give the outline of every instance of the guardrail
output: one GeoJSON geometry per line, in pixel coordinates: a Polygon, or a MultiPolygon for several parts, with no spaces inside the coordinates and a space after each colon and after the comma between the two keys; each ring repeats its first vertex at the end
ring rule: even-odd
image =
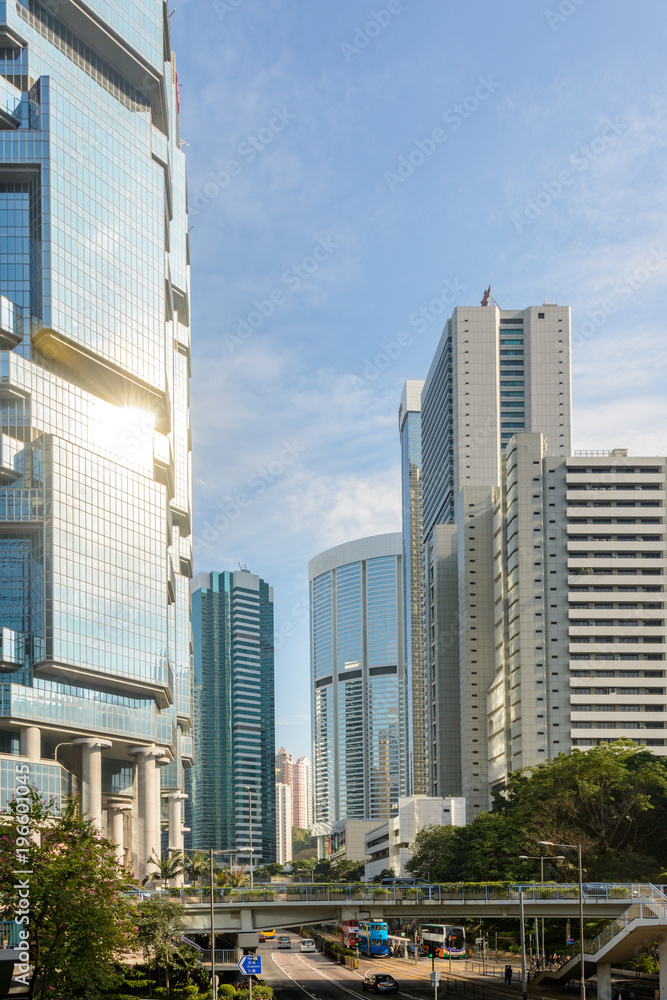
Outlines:
{"type": "MultiPolygon", "coordinates": [[[[663,924],[667,924],[667,907],[663,902],[643,901],[631,905],[622,915],[613,921],[594,939],[584,939],[584,955],[595,955],[615,938],[624,933],[629,925],[638,919],[651,919],[663,924]]],[[[581,951],[579,939],[573,943],[573,954],[580,955],[581,951]]]]}
{"type": "MultiPolygon", "coordinates": [[[[415,887],[381,887],[361,883],[347,884],[319,884],[306,883],[252,888],[213,887],[213,901],[221,904],[291,902],[342,902],[379,903],[406,902],[463,903],[479,901],[517,902],[522,891],[524,903],[560,900],[574,900],[579,898],[579,888],[577,884],[532,883],[480,884],[449,883],[415,887]]],[[[584,886],[584,897],[587,902],[659,902],[667,904],[667,898],[652,884],[627,883],[584,886]]],[[[145,895],[179,898],[184,904],[211,903],[210,889],[206,888],[179,888],[155,890],[145,895]]]]}
{"type": "Polygon", "coordinates": [[[4,921],[0,921],[0,949],[13,948],[19,947],[20,939],[19,935],[22,925],[18,924],[13,920],[8,920],[4,921]]]}

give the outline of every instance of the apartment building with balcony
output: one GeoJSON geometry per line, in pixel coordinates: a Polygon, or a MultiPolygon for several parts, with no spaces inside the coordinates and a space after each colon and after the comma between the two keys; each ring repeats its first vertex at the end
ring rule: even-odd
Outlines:
{"type": "Polygon", "coordinates": [[[667,754],[667,731],[665,593],[667,582],[667,458],[631,456],[623,449],[577,453],[564,459],[548,456],[542,434],[519,434],[508,445],[504,482],[494,499],[494,560],[496,673],[488,689],[487,712],[490,787],[504,783],[508,773],[574,749],[590,747],[611,739],[632,738],[659,755],[667,754]]]}

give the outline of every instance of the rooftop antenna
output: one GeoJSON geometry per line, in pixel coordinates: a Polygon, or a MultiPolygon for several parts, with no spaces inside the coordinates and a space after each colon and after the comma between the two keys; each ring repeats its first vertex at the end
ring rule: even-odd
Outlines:
{"type": "Polygon", "coordinates": [[[249,572],[247,565],[248,564],[243,564],[239,563],[238,562],[239,570],[245,572],[249,572]]]}

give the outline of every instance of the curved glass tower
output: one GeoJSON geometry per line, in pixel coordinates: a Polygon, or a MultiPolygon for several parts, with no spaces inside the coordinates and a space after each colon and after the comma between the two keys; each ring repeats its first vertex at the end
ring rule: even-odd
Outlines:
{"type": "Polygon", "coordinates": [[[33,783],[52,795],[80,786],[83,808],[118,845],[118,856],[142,870],[151,851],[160,848],[162,826],[168,827],[166,846],[182,846],[182,773],[191,756],[189,581],[191,573],[191,480],[189,410],[190,303],[185,165],[178,134],[178,91],[167,7],[157,0],[130,0],[126,3],[12,0],[0,5],[0,618],[2,649],[0,691],[0,808],[12,793],[15,755],[29,761],[33,783]]]}
{"type": "Polygon", "coordinates": [[[311,605],[311,663],[315,820],[319,824],[332,824],[343,819],[383,819],[394,813],[406,785],[406,711],[404,687],[402,568],[403,534],[399,532],[355,540],[330,549],[309,561],[311,605]]]}

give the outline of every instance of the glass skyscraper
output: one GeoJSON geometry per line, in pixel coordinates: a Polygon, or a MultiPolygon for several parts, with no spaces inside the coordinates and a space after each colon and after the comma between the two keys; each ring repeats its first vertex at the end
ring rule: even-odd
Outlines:
{"type": "Polygon", "coordinates": [[[190,843],[194,849],[219,849],[246,860],[251,846],[255,865],[275,862],[276,854],[274,647],[273,587],[245,569],[233,572],[199,573],[192,582],[192,627],[194,656],[195,764],[188,776],[191,794],[186,813],[191,828],[190,843]],[[249,821],[252,804],[252,836],[249,821]]]}
{"type": "Polygon", "coordinates": [[[409,380],[404,384],[399,411],[399,430],[401,446],[402,486],[403,554],[404,623],[408,773],[408,794],[428,794],[428,772],[426,754],[425,711],[424,631],[422,514],[421,443],[421,396],[423,381],[409,380]]]}
{"type": "Polygon", "coordinates": [[[102,0],[73,4],[19,0],[0,5],[0,646],[0,808],[12,793],[16,754],[30,762],[31,779],[41,791],[57,795],[80,786],[83,808],[118,845],[118,856],[143,870],[149,853],[159,847],[163,821],[172,847],[182,844],[183,766],[191,761],[189,578],[191,574],[191,472],[189,415],[190,317],[189,261],[185,165],[178,134],[178,88],[166,4],[136,0],[111,5],[102,0]]]}
{"type": "Polygon", "coordinates": [[[406,709],[402,629],[403,607],[402,534],[398,532],[360,539],[339,545],[313,558],[309,564],[311,604],[311,664],[315,824],[332,824],[344,819],[384,819],[395,812],[406,787],[406,709]]]}

